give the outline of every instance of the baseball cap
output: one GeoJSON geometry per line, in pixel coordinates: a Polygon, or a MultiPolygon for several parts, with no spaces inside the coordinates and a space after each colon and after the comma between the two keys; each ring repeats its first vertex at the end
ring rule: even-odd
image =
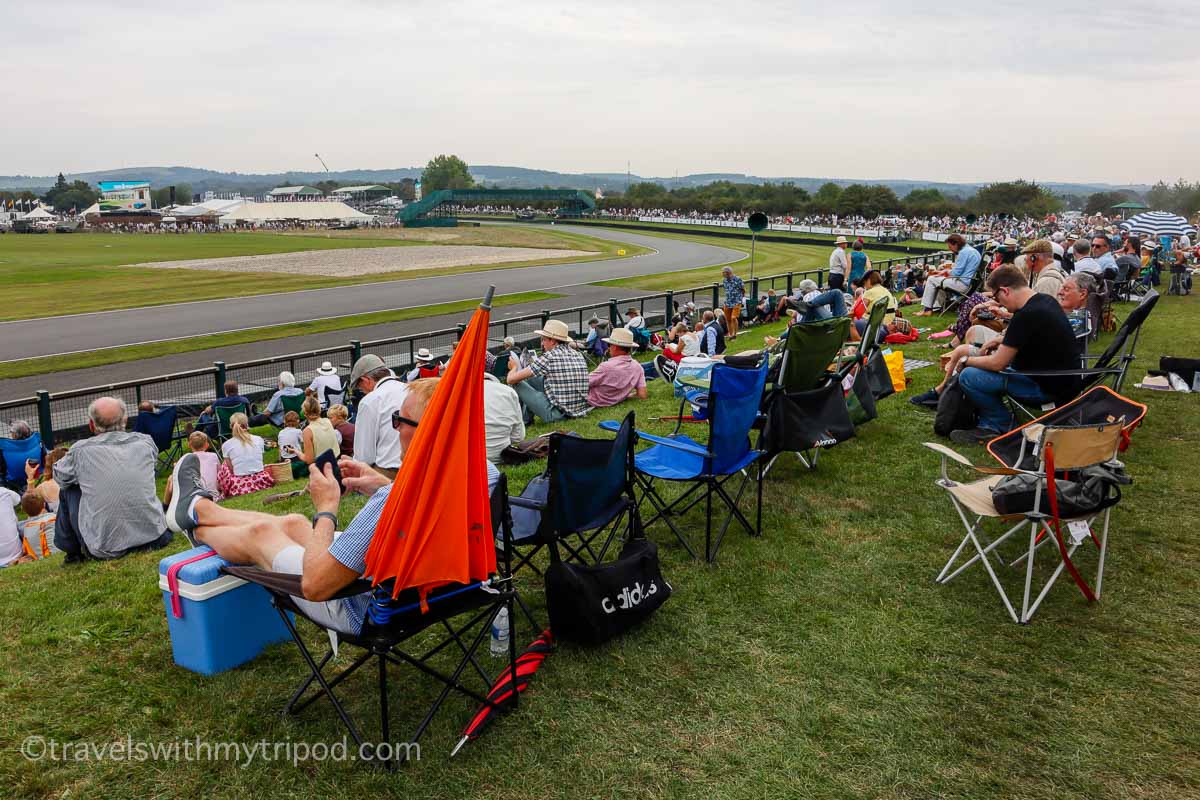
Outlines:
{"type": "Polygon", "coordinates": [[[377,355],[368,353],[363,355],[357,360],[353,366],[350,378],[350,386],[355,387],[360,379],[365,375],[378,369],[385,366],[383,360],[377,355]]]}

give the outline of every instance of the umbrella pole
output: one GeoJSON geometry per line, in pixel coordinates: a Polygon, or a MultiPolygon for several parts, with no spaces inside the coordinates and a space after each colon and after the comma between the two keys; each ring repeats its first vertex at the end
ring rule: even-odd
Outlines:
{"type": "Polygon", "coordinates": [[[495,291],[495,285],[490,285],[488,288],[483,301],[479,304],[479,308],[489,312],[492,308],[492,303],[495,291]]]}

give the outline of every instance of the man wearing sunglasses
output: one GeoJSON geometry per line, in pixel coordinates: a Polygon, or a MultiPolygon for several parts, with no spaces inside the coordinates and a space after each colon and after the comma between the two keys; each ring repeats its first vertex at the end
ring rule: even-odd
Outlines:
{"type": "Polygon", "coordinates": [[[1092,257],[1097,261],[1101,271],[1101,276],[1106,279],[1115,279],[1118,273],[1118,269],[1115,258],[1111,251],[1111,243],[1107,234],[1102,231],[1098,231],[1094,235],[1091,242],[1092,257]]]}
{"type": "Polygon", "coordinates": [[[1078,343],[1070,323],[1055,296],[1033,292],[1021,271],[1013,265],[1003,265],[994,271],[987,283],[995,301],[1013,315],[1003,337],[991,340],[982,346],[979,355],[967,356],[959,362],[959,384],[979,413],[978,428],[952,431],[951,439],[960,444],[983,443],[1011,429],[1014,418],[1003,400],[1007,395],[1027,404],[1038,405],[1068,401],[1078,393],[1081,383],[1079,376],[1024,376],[1017,372],[1078,369],[1080,365],[1078,343]]]}
{"type": "MultiPolygon", "coordinates": [[[[360,634],[371,594],[367,593],[331,600],[335,594],[364,574],[365,557],[392,486],[392,479],[362,462],[343,457],[338,463],[344,489],[368,495],[370,499],[338,535],[338,514],[342,493],[328,465],[322,473],[311,464],[308,491],[316,511],[311,521],[298,514],[282,516],[230,509],[217,505],[202,485],[196,454],[184,455],[172,480],[172,503],[168,513],[168,527],[209,546],[231,563],[253,564],[270,571],[302,575],[303,596],[295,599],[310,617],[328,627],[350,635],[360,634]]],[[[433,377],[412,382],[402,407],[390,416],[403,451],[408,448],[439,380],[433,377]]],[[[499,479],[499,471],[489,462],[487,466],[489,493],[499,479]]]]}

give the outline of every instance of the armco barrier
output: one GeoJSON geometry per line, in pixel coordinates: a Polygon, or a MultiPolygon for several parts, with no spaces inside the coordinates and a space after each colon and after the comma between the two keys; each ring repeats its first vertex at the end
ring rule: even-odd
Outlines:
{"type": "MultiPolygon", "coordinates": [[[[37,396],[0,402],[0,436],[8,436],[10,423],[20,418],[38,427],[46,447],[88,436],[87,406],[100,396],[121,397],[133,416],[141,402],[178,406],[181,426],[192,420],[221,393],[226,380],[237,380],[240,392],[259,404],[275,392],[280,371],[294,373],[299,387],[308,386],[322,362],[329,360],[342,375],[347,375],[354,361],[364,352],[376,353],[397,372],[413,368],[417,349],[427,348],[437,357],[448,357],[462,334],[464,325],[434,331],[369,341],[352,340],[345,345],[227,364],[219,361],[205,368],[100,386],[51,393],[38,391],[37,396]]],[[[490,321],[488,342],[495,351],[501,349],[507,336],[520,345],[536,344],[536,331],[551,317],[565,322],[575,336],[586,336],[588,318],[595,316],[621,325],[627,307],[637,306],[651,327],[662,330],[677,308],[694,301],[698,308],[714,308],[720,300],[720,284],[714,283],[691,288],[610,300],[606,302],[540,312],[490,321]]],[[[824,287],[827,269],[788,272],[747,280],[747,296],[756,298],[770,289],[789,295],[806,276],[824,287]]],[[[897,265],[923,265],[945,258],[945,253],[928,253],[878,262],[873,265],[888,277],[897,265]]]]}

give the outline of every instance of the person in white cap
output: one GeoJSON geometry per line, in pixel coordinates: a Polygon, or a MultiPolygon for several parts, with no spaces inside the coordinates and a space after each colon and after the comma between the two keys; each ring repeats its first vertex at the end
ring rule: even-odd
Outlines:
{"type": "Polygon", "coordinates": [[[543,328],[534,332],[539,336],[543,353],[535,358],[528,367],[521,367],[515,357],[510,357],[510,369],[506,382],[515,389],[521,401],[526,424],[532,423],[534,416],[547,422],[580,417],[587,413],[588,372],[586,361],[581,353],[570,346],[571,339],[567,325],[559,320],[548,320],[543,328]]]}
{"type": "Polygon", "coordinates": [[[342,382],[331,362],[326,361],[316,370],[316,375],[307,390],[316,395],[322,409],[327,408],[330,403],[340,403],[343,396],[342,382]]]}
{"type": "Polygon", "coordinates": [[[838,236],[835,242],[835,246],[829,258],[829,288],[834,289],[843,289],[846,275],[848,271],[848,258],[846,252],[848,242],[844,236],[838,236]]]}
{"type": "Polygon", "coordinates": [[[408,387],[397,378],[377,354],[363,354],[355,363],[350,376],[349,389],[361,389],[366,394],[359,403],[355,424],[354,459],[367,464],[393,479],[401,464],[401,451],[400,438],[392,422],[393,411],[399,411],[408,395],[408,387]]]}
{"type": "Polygon", "coordinates": [[[630,354],[636,347],[632,334],[627,329],[617,328],[605,342],[609,347],[609,357],[588,376],[588,404],[595,408],[612,406],[632,397],[647,399],[645,372],[641,364],[631,358],[630,354]]]}

